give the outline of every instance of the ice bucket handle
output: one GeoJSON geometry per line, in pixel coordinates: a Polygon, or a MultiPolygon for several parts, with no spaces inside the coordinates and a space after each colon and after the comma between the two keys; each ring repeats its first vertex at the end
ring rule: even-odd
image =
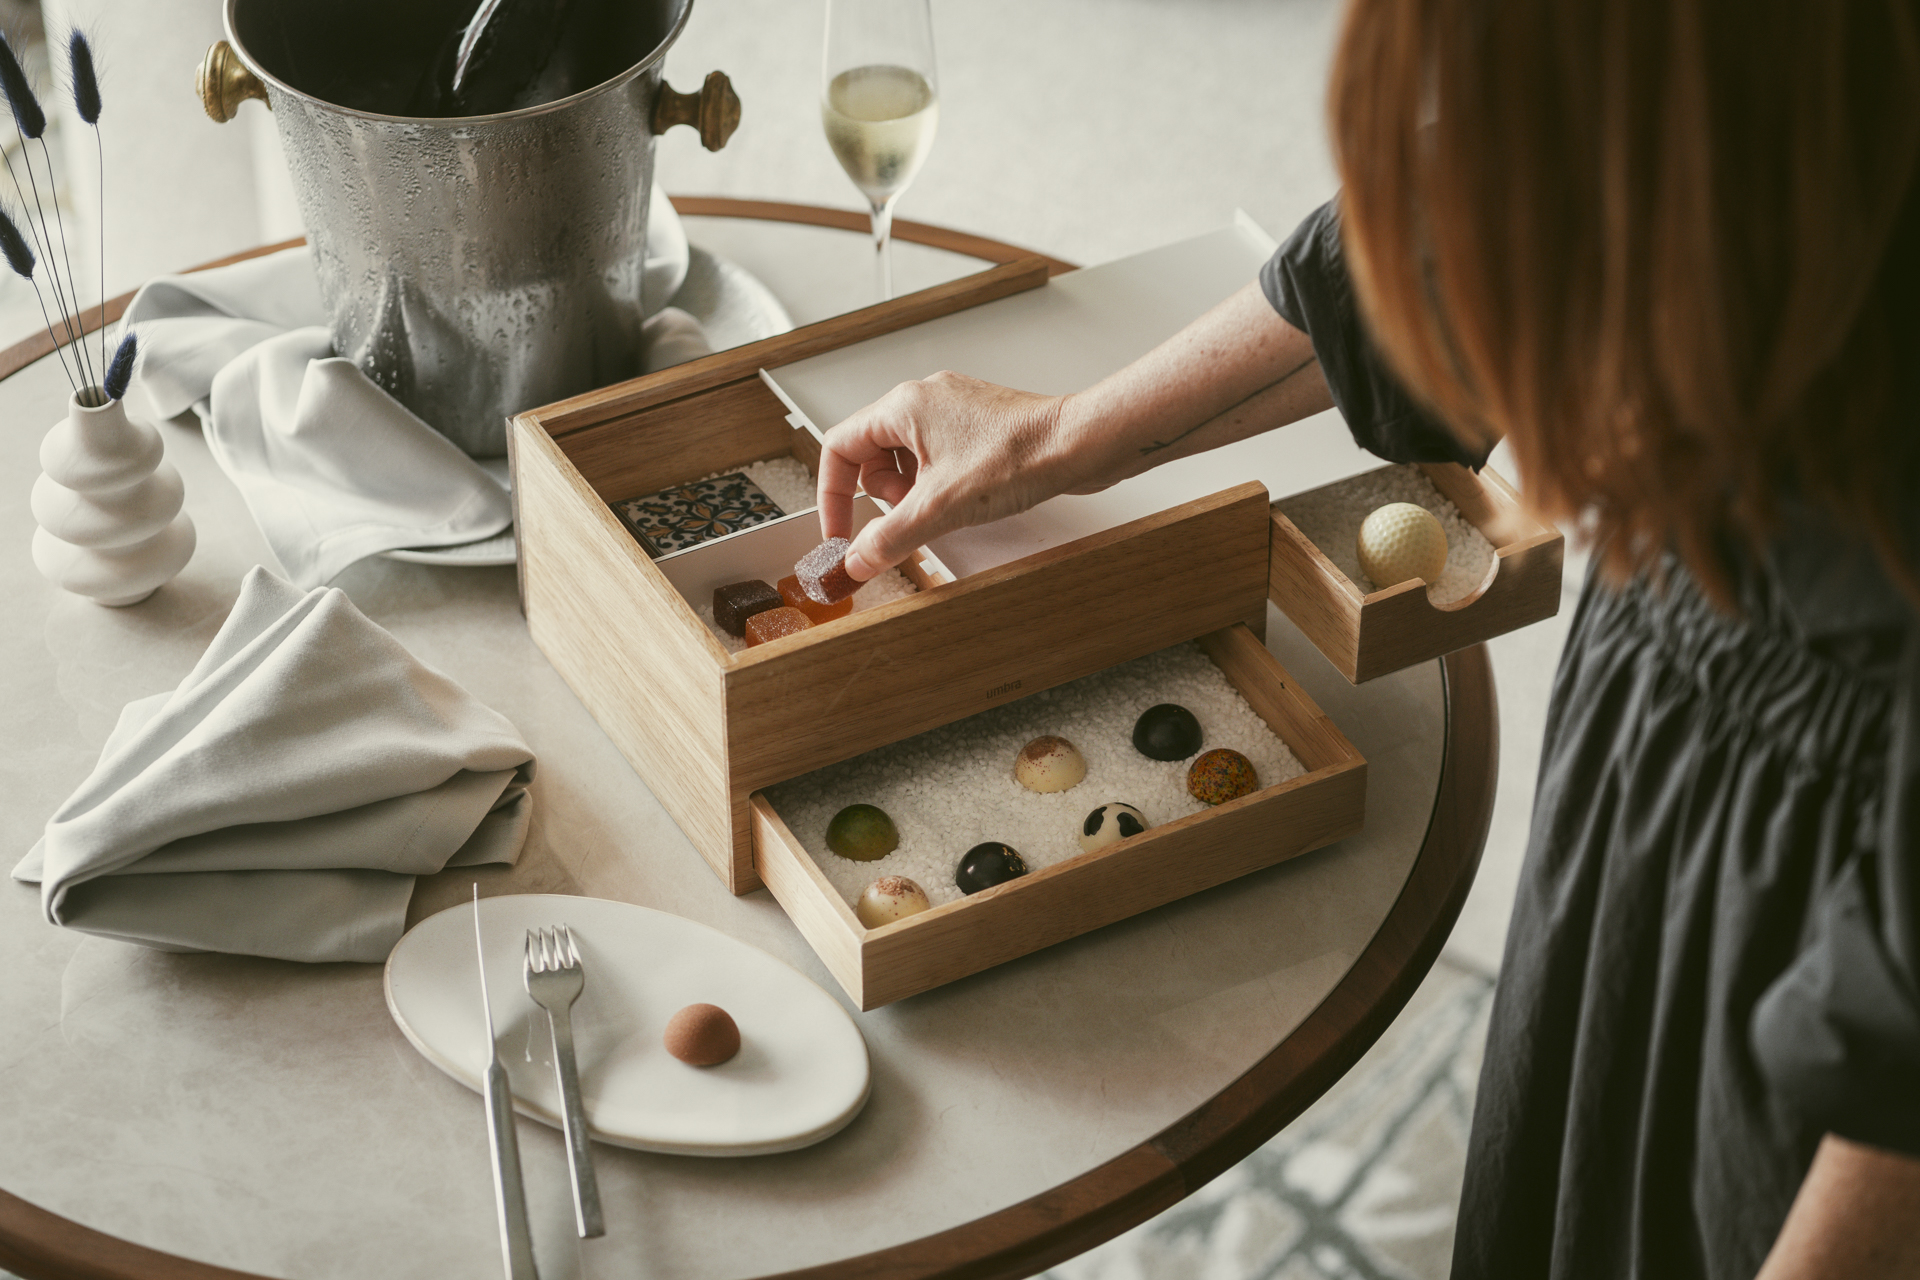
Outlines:
{"type": "Polygon", "coordinates": [[[251,98],[259,100],[271,107],[264,85],[243,63],[226,39],[221,39],[211,46],[196,71],[195,88],[207,115],[216,123],[223,123],[234,118],[242,103],[251,98]]]}
{"type": "Polygon", "coordinates": [[[698,128],[703,146],[711,152],[722,148],[738,126],[741,112],[740,103],[726,75],[716,70],[708,74],[701,90],[696,93],[680,93],[662,80],[652,113],[651,126],[653,134],[662,134],[675,125],[685,124],[698,128]]]}

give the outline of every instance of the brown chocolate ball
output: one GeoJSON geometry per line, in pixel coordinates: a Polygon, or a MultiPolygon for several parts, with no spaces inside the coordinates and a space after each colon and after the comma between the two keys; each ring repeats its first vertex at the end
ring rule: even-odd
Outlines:
{"type": "Polygon", "coordinates": [[[697,1003],[682,1008],[669,1020],[663,1036],[664,1047],[677,1059],[695,1066],[711,1066],[726,1062],[738,1052],[741,1042],[739,1030],[733,1019],[725,1010],[709,1003],[697,1003]]]}

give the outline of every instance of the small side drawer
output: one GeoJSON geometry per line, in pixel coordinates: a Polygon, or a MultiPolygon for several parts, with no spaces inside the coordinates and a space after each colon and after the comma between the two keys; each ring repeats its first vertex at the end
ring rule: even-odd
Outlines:
{"type": "Polygon", "coordinates": [[[1560,603],[1563,541],[1558,531],[1527,514],[1514,489],[1489,467],[1478,473],[1454,464],[1422,464],[1421,471],[1493,545],[1495,555],[1484,582],[1465,598],[1445,605],[1434,604],[1419,579],[1367,594],[1276,508],[1271,515],[1270,597],[1346,678],[1355,684],[1436,658],[1554,615],[1560,603]]]}

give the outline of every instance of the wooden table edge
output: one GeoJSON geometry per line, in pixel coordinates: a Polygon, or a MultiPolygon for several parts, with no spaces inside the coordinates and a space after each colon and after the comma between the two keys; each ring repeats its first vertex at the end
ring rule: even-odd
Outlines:
{"type": "MultiPolygon", "coordinates": [[[[673,196],[670,201],[682,216],[732,217],[795,223],[868,233],[870,216],[864,212],[793,203],[704,196],[673,196]]],[[[1002,242],[934,225],[907,220],[893,222],[892,238],[1001,264],[1038,256],[1046,262],[1049,276],[1077,270],[1074,264],[1002,242]]],[[[29,337],[0,351],[0,381],[56,351],[56,345],[44,326],[29,337]]],[[[86,309],[82,317],[81,335],[91,334],[121,318],[137,289],[86,309]]],[[[263,256],[305,244],[302,236],[233,254],[186,269],[182,274],[191,274],[263,256]]]]}
{"type": "MultiPolygon", "coordinates": [[[[1178,1202],[1269,1140],[1357,1062],[1397,1016],[1436,960],[1470,889],[1491,819],[1498,768],[1496,696],[1488,650],[1480,644],[1442,659],[1445,717],[1441,774],[1428,827],[1407,879],[1384,921],[1350,969],[1301,1025],[1231,1084],[1173,1125],[1099,1166],[1039,1195],[946,1231],[858,1257],[770,1276],[763,1280],[1018,1280],[1095,1247],[1178,1202]]],[[[141,1246],[78,1224],[0,1189],[0,1263],[26,1280],[270,1280],[141,1246]]],[[[732,216],[866,230],[865,214],[810,206],[712,197],[674,197],[675,209],[688,216],[732,216]]],[[[999,263],[1029,256],[1027,250],[923,224],[896,221],[895,236],[999,263]]],[[[0,381],[53,352],[53,341],[44,332],[0,352],[0,381]]],[[[120,318],[133,295],[130,291],[91,311],[85,333],[120,318]]],[[[198,272],[303,244],[295,239],[238,253],[191,269],[198,272]]],[[[1071,265],[1049,258],[1050,273],[1072,269],[1071,265]]]]}

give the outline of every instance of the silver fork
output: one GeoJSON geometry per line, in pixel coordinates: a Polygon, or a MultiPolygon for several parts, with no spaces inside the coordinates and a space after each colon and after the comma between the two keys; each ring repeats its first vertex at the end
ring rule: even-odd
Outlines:
{"type": "Polygon", "coordinates": [[[601,1237],[605,1230],[580,1093],[569,1009],[584,989],[584,975],[570,928],[563,925],[556,929],[528,930],[526,941],[525,986],[530,997],[548,1012],[562,1107],[563,1128],[567,1146],[579,1238],[601,1237]]]}

